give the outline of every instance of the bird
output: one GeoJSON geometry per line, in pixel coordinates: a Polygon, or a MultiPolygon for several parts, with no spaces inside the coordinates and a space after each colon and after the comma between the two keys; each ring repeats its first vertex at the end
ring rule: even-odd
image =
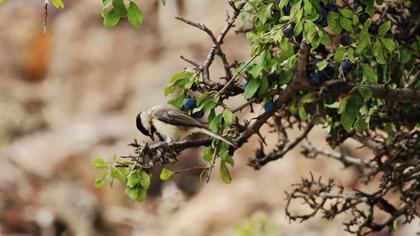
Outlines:
{"type": "Polygon", "coordinates": [[[149,109],[141,111],[136,118],[136,127],[141,133],[149,137],[154,141],[156,134],[163,142],[170,143],[176,141],[186,140],[190,135],[198,133],[202,133],[224,142],[232,146],[236,146],[232,142],[225,138],[210,130],[202,123],[177,108],[167,105],[157,105],[149,109]]]}

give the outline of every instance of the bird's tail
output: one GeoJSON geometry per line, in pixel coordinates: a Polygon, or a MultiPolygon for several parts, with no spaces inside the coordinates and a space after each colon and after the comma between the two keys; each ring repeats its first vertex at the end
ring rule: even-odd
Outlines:
{"type": "Polygon", "coordinates": [[[226,143],[232,146],[236,146],[236,145],[232,143],[232,142],[225,138],[205,128],[201,128],[200,130],[201,132],[210,136],[226,143]]]}

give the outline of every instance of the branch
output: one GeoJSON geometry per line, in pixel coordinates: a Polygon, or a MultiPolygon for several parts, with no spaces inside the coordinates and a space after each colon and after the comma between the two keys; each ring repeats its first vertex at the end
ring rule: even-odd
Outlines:
{"type": "Polygon", "coordinates": [[[366,167],[371,168],[375,168],[377,167],[376,163],[368,162],[365,161],[359,158],[354,157],[346,155],[342,153],[336,152],[331,150],[321,149],[317,148],[312,145],[305,145],[304,143],[302,153],[306,156],[314,157],[317,155],[321,155],[338,160],[339,161],[346,167],[351,166],[359,166],[364,168],[366,167]]]}
{"type": "Polygon", "coordinates": [[[278,97],[275,102],[273,111],[264,113],[258,117],[257,117],[255,122],[246,129],[235,141],[240,148],[253,134],[258,132],[261,127],[275,112],[281,108],[283,104],[290,100],[293,95],[302,90],[308,90],[312,87],[306,79],[307,75],[309,61],[309,57],[310,49],[308,44],[304,41],[302,41],[299,51],[299,56],[294,77],[291,82],[287,88],[278,92],[278,97]]]}
{"type": "Polygon", "coordinates": [[[267,163],[281,158],[291,150],[305,138],[307,137],[307,136],[314,126],[314,123],[310,122],[308,125],[305,129],[303,133],[293,140],[285,144],[281,150],[276,150],[268,155],[267,155],[262,158],[257,158],[250,161],[249,164],[251,166],[255,169],[258,169],[267,164],[267,163]]]}

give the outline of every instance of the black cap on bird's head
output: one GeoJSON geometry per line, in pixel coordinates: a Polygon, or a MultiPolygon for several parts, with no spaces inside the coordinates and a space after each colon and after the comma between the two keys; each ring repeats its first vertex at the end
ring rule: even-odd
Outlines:
{"type": "Polygon", "coordinates": [[[153,141],[154,139],[153,134],[150,133],[148,129],[144,126],[142,121],[141,116],[142,113],[141,112],[137,115],[136,120],[136,126],[139,131],[143,134],[150,137],[153,141]]]}

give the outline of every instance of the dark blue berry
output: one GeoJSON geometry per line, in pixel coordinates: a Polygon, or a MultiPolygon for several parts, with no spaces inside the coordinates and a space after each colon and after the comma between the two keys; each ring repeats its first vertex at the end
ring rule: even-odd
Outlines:
{"type": "Polygon", "coordinates": [[[331,11],[335,11],[336,12],[340,10],[340,7],[335,4],[329,3],[326,5],[326,9],[327,8],[331,11]]]}
{"type": "Polygon", "coordinates": [[[264,110],[267,112],[273,112],[274,110],[274,103],[270,101],[268,103],[267,101],[264,105],[264,110]]]}
{"type": "Polygon", "coordinates": [[[199,111],[195,112],[191,115],[195,118],[202,118],[204,116],[205,112],[201,110],[199,111]]]}
{"type": "Polygon", "coordinates": [[[317,20],[315,23],[319,26],[323,28],[327,27],[328,25],[327,18],[325,17],[322,18],[317,20]]]}
{"type": "Polygon", "coordinates": [[[341,68],[343,72],[343,73],[347,73],[350,72],[350,71],[352,67],[352,63],[348,60],[344,60],[341,64],[341,68]]]}
{"type": "Polygon", "coordinates": [[[321,7],[321,14],[323,17],[327,17],[330,10],[329,9],[325,7],[321,7]]]}
{"type": "Polygon", "coordinates": [[[343,46],[349,46],[351,44],[352,40],[352,38],[348,35],[345,34],[340,37],[340,41],[343,46]]]}
{"type": "Polygon", "coordinates": [[[322,76],[327,78],[331,78],[335,73],[335,71],[334,67],[328,64],[322,71],[322,76]]]}
{"type": "Polygon", "coordinates": [[[364,12],[360,14],[359,17],[359,22],[363,24],[370,18],[369,14],[365,12],[364,12]]]}
{"type": "Polygon", "coordinates": [[[353,3],[353,10],[357,11],[358,6],[359,8],[359,4],[357,1],[354,5],[353,3]]]}
{"type": "Polygon", "coordinates": [[[316,85],[318,86],[322,84],[322,78],[320,73],[318,72],[314,72],[310,74],[308,79],[311,84],[316,85]]]}
{"type": "Polygon", "coordinates": [[[283,11],[284,15],[290,15],[291,10],[291,6],[292,5],[288,4],[283,8],[283,11]]]}
{"type": "Polygon", "coordinates": [[[283,35],[287,38],[289,38],[293,37],[293,29],[290,27],[288,28],[283,31],[283,35]]]}
{"type": "Polygon", "coordinates": [[[184,108],[188,110],[190,110],[196,107],[196,103],[195,99],[189,98],[184,102],[184,108]]]}
{"type": "Polygon", "coordinates": [[[368,31],[369,33],[373,35],[377,35],[378,34],[379,26],[378,24],[374,23],[373,23],[369,26],[368,31]]]}

